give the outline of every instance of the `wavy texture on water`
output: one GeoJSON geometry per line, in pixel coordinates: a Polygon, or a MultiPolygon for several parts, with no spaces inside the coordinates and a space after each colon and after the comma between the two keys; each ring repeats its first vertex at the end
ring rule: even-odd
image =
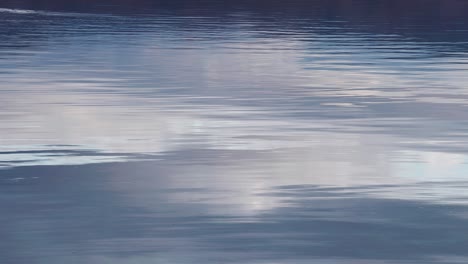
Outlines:
{"type": "Polygon", "coordinates": [[[247,264],[295,263],[398,264],[445,264],[468,263],[468,194],[468,87],[468,2],[451,0],[386,0],[294,0],[290,1],[248,0],[171,0],[40,0],[3,0],[0,7],[0,57],[0,264],[106,263],[247,264]]]}

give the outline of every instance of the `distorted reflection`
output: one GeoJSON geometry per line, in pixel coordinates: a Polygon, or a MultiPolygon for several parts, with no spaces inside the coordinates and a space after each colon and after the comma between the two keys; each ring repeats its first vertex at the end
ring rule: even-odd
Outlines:
{"type": "Polygon", "coordinates": [[[458,1],[395,1],[383,3],[368,0],[266,1],[154,1],[22,1],[0,2],[0,238],[0,263],[182,263],[418,263],[466,263],[468,240],[467,149],[468,135],[468,55],[468,4],[458,1]]]}

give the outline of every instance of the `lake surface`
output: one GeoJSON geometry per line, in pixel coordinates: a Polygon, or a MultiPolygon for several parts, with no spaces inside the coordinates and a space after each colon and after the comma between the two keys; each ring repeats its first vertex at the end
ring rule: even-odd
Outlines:
{"type": "Polygon", "coordinates": [[[451,0],[418,1],[387,0],[244,1],[161,1],[57,1],[4,1],[0,2],[0,264],[91,264],[214,263],[279,264],[287,263],[360,264],[445,264],[468,263],[468,15],[468,2],[451,0]]]}

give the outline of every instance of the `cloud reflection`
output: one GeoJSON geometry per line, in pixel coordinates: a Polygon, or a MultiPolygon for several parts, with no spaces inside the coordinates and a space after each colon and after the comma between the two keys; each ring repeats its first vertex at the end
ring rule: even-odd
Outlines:
{"type": "MultiPolygon", "coordinates": [[[[151,162],[86,165],[79,167],[64,166],[20,168],[0,172],[2,179],[16,175],[35,176],[39,178],[20,181],[0,182],[0,188],[9,187],[10,195],[0,201],[7,217],[2,217],[0,231],[3,237],[12,237],[7,247],[2,247],[0,259],[19,260],[35,263],[62,261],[73,263],[79,261],[115,261],[119,263],[166,261],[177,263],[216,263],[222,260],[228,263],[241,263],[302,262],[316,260],[363,263],[456,263],[466,257],[466,205],[437,205],[423,201],[372,197],[367,193],[379,193],[386,188],[396,195],[405,185],[390,185],[351,187],[331,187],[307,184],[281,185],[262,191],[263,199],[273,201],[283,200],[282,206],[260,211],[253,217],[237,210],[237,205],[246,204],[256,200],[222,200],[227,196],[242,198],[238,194],[223,190],[215,191],[212,187],[204,184],[213,180],[201,175],[215,164],[223,171],[237,171],[240,177],[250,171],[244,167],[232,167],[231,163],[209,162],[220,153],[174,153],[175,157],[165,162],[151,162]],[[179,156],[180,162],[186,160],[188,155],[194,155],[193,164],[187,167],[177,162],[179,156]],[[187,172],[196,168],[200,175],[187,172]],[[190,199],[181,199],[185,194],[190,195],[190,199]],[[16,206],[7,205],[14,201],[16,206]],[[7,250],[13,246],[16,250],[7,250]]],[[[228,185],[240,185],[244,179],[231,177],[218,180],[228,185]]],[[[418,183],[422,189],[429,188],[423,183],[418,183]]]]}

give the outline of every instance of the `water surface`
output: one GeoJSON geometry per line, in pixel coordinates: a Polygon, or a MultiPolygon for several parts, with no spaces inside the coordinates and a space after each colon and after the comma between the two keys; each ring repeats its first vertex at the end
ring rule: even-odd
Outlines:
{"type": "Polygon", "coordinates": [[[468,89],[468,5],[461,1],[338,1],[186,1],[50,1],[3,1],[0,9],[0,263],[125,263],[376,263],[467,263],[468,202],[466,173],[468,169],[468,89]]]}

